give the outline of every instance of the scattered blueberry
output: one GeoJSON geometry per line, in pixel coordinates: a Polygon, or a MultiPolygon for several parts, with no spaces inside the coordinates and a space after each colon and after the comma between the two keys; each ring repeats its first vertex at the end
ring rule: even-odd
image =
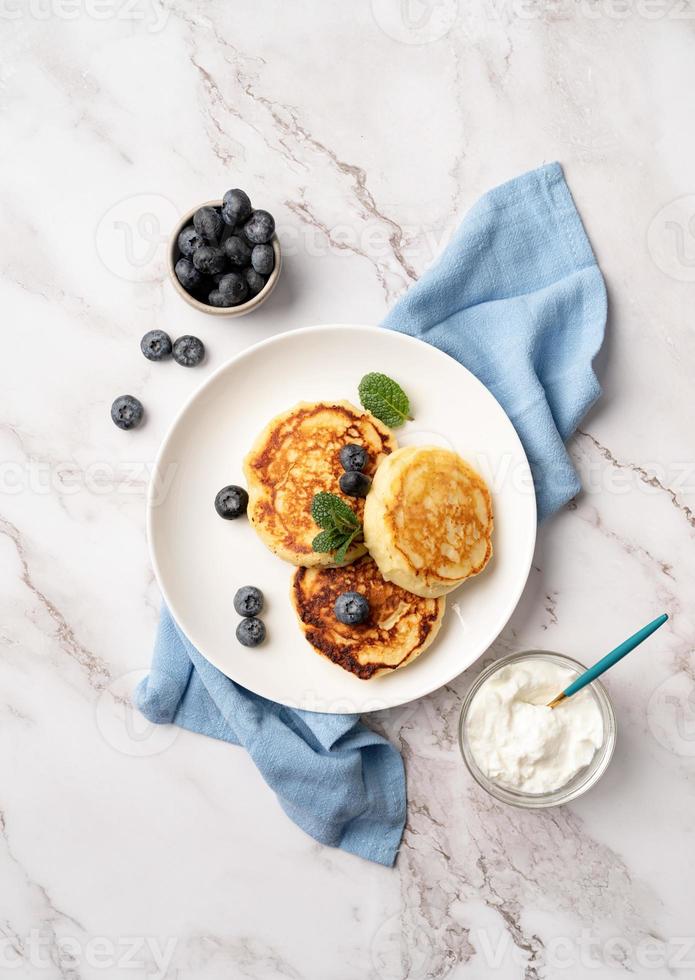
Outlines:
{"type": "Polygon", "coordinates": [[[341,465],[345,471],[363,471],[367,465],[368,459],[368,455],[364,447],[356,444],[346,444],[340,451],[339,457],[341,465]]]}
{"type": "Polygon", "coordinates": [[[239,615],[245,617],[256,617],[262,610],[264,602],[264,597],[262,591],[254,586],[244,586],[237,591],[234,598],[234,608],[239,615]]]}
{"type": "Polygon", "coordinates": [[[248,502],[248,492],[243,488],[236,485],[228,485],[219,491],[215,498],[215,508],[219,516],[227,520],[235,519],[246,513],[248,502]]]}
{"type": "MultiPolygon", "coordinates": [[[[189,258],[182,257],[176,262],[175,269],[175,273],[177,278],[183,287],[189,292],[195,289],[202,281],[200,273],[189,258]]],[[[199,247],[195,254],[200,251],[199,247]]]]}
{"type": "Polygon", "coordinates": [[[252,252],[247,242],[239,236],[233,235],[226,239],[224,246],[225,253],[231,265],[239,268],[247,266],[252,259],[252,252]]]}
{"type": "Polygon", "coordinates": [[[194,228],[199,237],[205,242],[210,243],[217,243],[222,232],[224,223],[218,210],[210,206],[205,206],[198,209],[193,216],[193,222],[194,228]]]}
{"type": "Polygon", "coordinates": [[[254,268],[251,267],[246,269],[244,274],[248,287],[250,295],[255,296],[263,289],[266,284],[266,278],[257,272],[254,268]]]}
{"type": "Polygon", "coordinates": [[[167,333],[161,330],[156,329],[148,332],[142,337],[140,344],[141,351],[146,358],[153,361],[158,361],[170,357],[172,350],[172,344],[171,339],[167,333]]]}
{"type": "Polygon", "coordinates": [[[111,409],[111,417],[116,426],[124,430],[128,430],[139,426],[143,419],[144,411],[142,403],[135,397],[128,395],[124,395],[116,398],[112,404],[111,409]]]}
{"type": "Polygon", "coordinates": [[[179,364],[183,366],[190,367],[196,366],[202,362],[205,352],[204,344],[196,337],[189,335],[184,335],[176,340],[173,345],[172,351],[174,360],[179,364]]]}
{"type": "Polygon", "coordinates": [[[222,277],[218,285],[218,290],[222,296],[227,301],[226,305],[236,305],[242,302],[246,298],[248,289],[245,279],[238,273],[232,272],[222,277]]]}
{"type": "Polygon", "coordinates": [[[253,617],[249,617],[241,620],[236,629],[236,637],[241,644],[248,647],[255,647],[261,644],[265,638],[266,632],[264,624],[260,619],[253,617]]]}
{"type": "Polygon", "coordinates": [[[233,226],[245,221],[250,215],[252,211],[252,207],[250,199],[246,193],[240,189],[231,189],[226,192],[223,198],[222,217],[226,224],[233,226]]]}
{"type": "Polygon", "coordinates": [[[178,237],[178,247],[182,255],[189,258],[191,257],[196,248],[203,244],[202,240],[192,225],[187,225],[180,233],[178,237]]]}
{"type": "Polygon", "coordinates": [[[202,245],[193,252],[192,262],[195,268],[199,273],[210,275],[222,272],[225,265],[225,252],[220,248],[213,245],[202,245]]]}
{"type": "Polygon", "coordinates": [[[255,210],[244,226],[244,233],[247,239],[254,244],[261,244],[269,242],[273,235],[275,228],[275,223],[271,214],[264,210],[255,210]]]}
{"type": "Polygon", "coordinates": [[[335,602],[334,609],[335,615],[338,621],[346,625],[357,625],[362,624],[368,619],[370,612],[369,602],[365,596],[356,592],[346,592],[338,596],[335,602]]]}
{"type": "Polygon", "coordinates": [[[366,497],[369,491],[371,485],[371,481],[369,477],[363,473],[358,471],[347,471],[340,477],[339,486],[342,492],[349,496],[356,497],[366,497]]]}
{"type": "Polygon", "coordinates": [[[272,245],[268,244],[259,244],[254,246],[251,255],[251,263],[254,269],[259,273],[267,276],[272,272],[274,265],[274,251],[272,245]]]}

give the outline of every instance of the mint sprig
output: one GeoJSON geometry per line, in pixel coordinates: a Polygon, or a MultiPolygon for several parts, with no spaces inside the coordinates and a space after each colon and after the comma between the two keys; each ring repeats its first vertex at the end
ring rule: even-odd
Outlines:
{"type": "Polygon", "coordinates": [[[322,530],[312,541],[312,549],[317,552],[335,552],[335,560],[337,564],[342,564],[352,543],[362,534],[362,525],[354,511],[337,495],[327,492],[320,492],[314,496],[311,509],[313,519],[322,530]]]}
{"type": "Polygon", "coordinates": [[[373,372],[364,376],[360,382],[358,389],[361,405],[391,429],[398,427],[411,418],[409,399],[398,383],[382,373],[373,372]]]}

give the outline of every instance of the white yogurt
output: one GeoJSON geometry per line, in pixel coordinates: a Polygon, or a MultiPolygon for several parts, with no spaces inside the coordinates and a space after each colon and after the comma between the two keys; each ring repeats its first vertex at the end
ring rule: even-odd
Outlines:
{"type": "Polygon", "coordinates": [[[549,793],[564,786],[583,768],[588,765],[603,742],[604,732],[601,711],[590,689],[586,688],[551,710],[546,704],[577,678],[577,672],[546,660],[529,658],[508,664],[490,676],[475,695],[468,711],[466,732],[471,751],[478,766],[489,779],[504,787],[525,793],[538,794],[549,793]]]}

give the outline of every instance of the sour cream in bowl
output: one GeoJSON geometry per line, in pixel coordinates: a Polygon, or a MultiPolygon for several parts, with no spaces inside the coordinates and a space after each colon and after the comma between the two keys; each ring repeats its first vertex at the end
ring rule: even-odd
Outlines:
{"type": "Polygon", "coordinates": [[[473,777],[492,795],[504,802],[528,808],[542,808],[561,804],[575,798],[595,784],[607,767],[615,745],[615,717],[605,689],[596,681],[553,709],[547,707],[548,702],[571,683],[585,668],[577,662],[560,654],[541,651],[514,654],[493,664],[476,679],[464,701],[460,725],[460,743],[463,756],[473,777]]]}

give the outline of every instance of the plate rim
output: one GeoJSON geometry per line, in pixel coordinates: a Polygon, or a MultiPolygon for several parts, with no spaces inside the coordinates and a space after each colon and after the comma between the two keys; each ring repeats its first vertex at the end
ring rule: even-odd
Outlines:
{"type": "MultiPolygon", "coordinates": [[[[494,395],[470,370],[449,354],[419,338],[389,328],[365,324],[332,323],[310,325],[276,333],[244,348],[226,360],[196,387],[185,399],[164,433],[155,457],[148,484],[146,500],[146,535],[149,556],[162,599],[177,626],[199,653],[226,677],[258,696],[295,709],[299,706],[291,699],[269,698],[267,694],[252,688],[230,676],[227,671],[211,660],[179,623],[166,588],[157,558],[153,540],[153,524],[156,507],[152,501],[157,491],[159,471],[166,451],[180,423],[193,403],[232,365],[254,355],[260,350],[287,338],[315,333],[337,332],[343,330],[373,333],[389,332],[415,347],[423,345],[438,355],[452,362],[486,393],[506,419],[531,477],[531,496],[534,506],[530,509],[533,526],[525,562],[525,572],[519,586],[502,615],[499,628],[486,647],[468,664],[445,680],[439,680],[412,697],[398,698],[382,707],[369,711],[374,713],[411,703],[429,695],[454,680],[479,660],[501,634],[517,607],[528,581],[536,546],[538,525],[535,486],[527,455],[512,421],[494,395]]],[[[343,711],[325,711],[318,714],[343,714],[343,711]]]]}

